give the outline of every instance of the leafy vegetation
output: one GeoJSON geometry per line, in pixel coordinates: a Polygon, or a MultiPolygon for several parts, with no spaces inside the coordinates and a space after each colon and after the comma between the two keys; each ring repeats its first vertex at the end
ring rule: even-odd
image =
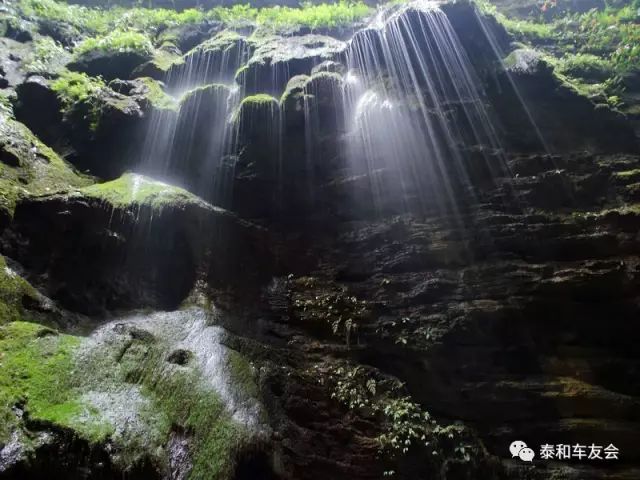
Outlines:
{"type": "Polygon", "coordinates": [[[52,20],[65,23],[82,35],[106,35],[114,31],[125,32],[130,31],[145,32],[152,36],[165,29],[177,26],[198,23],[208,20],[217,20],[231,26],[250,24],[274,30],[293,27],[307,27],[313,29],[347,26],[371,14],[373,10],[360,0],[341,0],[335,3],[317,4],[304,3],[300,8],[278,6],[259,8],[253,7],[248,4],[225,7],[216,7],[207,11],[195,9],[187,9],[179,12],[171,9],[155,8],[128,8],[118,7],[102,9],[71,5],[51,0],[20,0],[18,4],[21,13],[27,18],[52,20]]]}
{"type": "Polygon", "coordinates": [[[117,30],[104,36],[92,37],[86,39],[78,45],[74,51],[75,56],[81,56],[89,54],[93,52],[118,53],[128,53],[133,52],[145,56],[150,56],[153,52],[153,46],[150,40],[145,34],[134,31],[127,31],[117,30]]]}
{"type": "Polygon", "coordinates": [[[564,56],[558,64],[558,71],[564,74],[577,78],[588,80],[602,81],[610,77],[612,70],[612,62],[607,59],[590,54],[579,54],[573,55],[569,54],[564,56]]]}
{"type": "Polygon", "coordinates": [[[99,78],[95,77],[91,77],[84,73],[71,71],[64,69],[56,80],[52,82],[51,87],[62,103],[64,108],[68,108],[77,102],[87,100],[97,93],[100,89],[105,87],[105,83],[99,78]]]}
{"type": "Polygon", "coordinates": [[[242,125],[248,122],[260,122],[260,119],[268,119],[269,122],[278,114],[280,106],[278,100],[270,95],[262,93],[248,96],[242,99],[239,105],[232,114],[232,122],[237,125],[242,125]]]}
{"type": "Polygon", "coordinates": [[[293,27],[307,27],[311,29],[326,28],[333,28],[351,25],[355,22],[361,20],[372,13],[372,9],[361,1],[351,1],[341,0],[335,3],[325,3],[319,4],[303,3],[301,8],[295,8],[283,6],[278,6],[263,8],[254,8],[247,4],[243,5],[235,5],[229,8],[219,7],[213,9],[209,14],[215,19],[220,20],[229,25],[249,23],[272,30],[278,30],[293,27]]]}
{"type": "Polygon", "coordinates": [[[34,49],[32,53],[25,63],[24,67],[27,72],[43,75],[58,74],[64,67],[64,65],[72,55],[63,46],[52,38],[47,36],[43,36],[38,38],[33,42],[34,49]]]}
{"type": "Polygon", "coordinates": [[[637,8],[628,5],[619,9],[609,8],[603,11],[591,10],[586,13],[566,16],[554,22],[555,28],[559,33],[561,42],[575,46],[578,53],[598,55],[602,57],[611,56],[611,61],[613,68],[617,74],[623,74],[632,69],[640,69],[640,26],[637,22],[637,8]]]}
{"type": "Polygon", "coordinates": [[[621,98],[627,86],[627,78],[640,73],[640,27],[638,10],[640,3],[635,0],[626,5],[619,2],[615,5],[608,2],[606,7],[602,10],[593,9],[583,13],[572,13],[559,7],[557,2],[543,2],[537,15],[533,14],[528,18],[512,18],[503,13],[489,0],[475,0],[483,13],[492,15],[519,41],[533,45],[547,54],[549,63],[555,66],[557,74],[580,93],[617,108],[623,106],[621,98]]]}
{"type": "Polygon", "coordinates": [[[70,71],[65,68],[60,73],[58,77],[50,84],[51,88],[56,94],[61,104],[63,114],[67,115],[72,111],[74,106],[79,103],[85,103],[87,108],[87,117],[90,122],[90,127],[92,131],[96,130],[98,126],[100,118],[100,109],[98,99],[99,93],[107,86],[100,77],[93,77],[81,72],[70,71]]]}
{"type": "Polygon", "coordinates": [[[357,339],[359,326],[367,320],[371,313],[369,305],[365,302],[348,293],[345,287],[337,285],[326,285],[312,277],[303,277],[293,281],[293,302],[294,312],[304,321],[323,323],[329,325],[333,334],[342,338],[349,347],[354,339],[357,339]]]}
{"type": "MultiPolygon", "coordinates": [[[[368,418],[375,417],[382,427],[382,433],[377,437],[380,453],[387,461],[391,462],[408,453],[411,449],[416,448],[428,451],[432,462],[437,463],[443,461],[445,456],[452,456],[463,462],[471,461],[471,451],[464,439],[464,430],[457,425],[440,426],[421,406],[405,394],[403,384],[394,379],[382,376],[374,370],[360,366],[353,366],[349,364],[328,367],[316,366],[316,373],[321,378],[320,382],[326,384],[332,390],[331,397],[349,409],[357,412],[368,418]]],[[[387,469],[384,476],[392,476],[396,472],[387,469]]]]}
{"type": "Polygon", "coordinates": [[[205,17],[204,13],[195,9],[190,9],[179,12],[170,9],[128,8],[117,7],[111,8],[92,8],[64,3],[53,0],[19,0],[18,7],[21,14],[26,17],[36,20],[41,19],[63,23],[76,30],[81,36],[104,35],[114,31],[138,31],[153,34],[164,28],[203,21],[205,17]]]}

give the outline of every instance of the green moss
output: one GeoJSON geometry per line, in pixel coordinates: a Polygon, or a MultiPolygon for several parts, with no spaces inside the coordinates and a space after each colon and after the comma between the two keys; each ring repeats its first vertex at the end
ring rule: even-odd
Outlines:
{"type": "Polygon", "coordinates": [[[281,105],[285,103],[289,98],[292,94],[299,93],[303,91],[310,77],[307,75],[298,75],[293,77],[289,80],[280,100],[281,105]]]}
{"type": "Polygon", "coordinates": [[[0,116],[7,117],[13,117],[13,106],[10,98],[8,93],[4,91],[0,91],[0,116]]]}
{"type": "Polygon", "coordinates": [[[33,50],[23,65],[23,69],[28,72],[43,75],[47,75],[58,74],[64,69],[64,65],[70,60],[71,54],[60,44],[50,37],[46,36],[42,36],[34,40],[33,45],[33,50]]]}
{"type": "Polygon", "coordinates": [[[143,83],[146,90],[144,94],[146,98],[153,107],[163,110],[178,110],[178,102],[164,91],[160,83],[153,79],[148,77],[142,77],[137,80],[143,83]]]}
{"type": "Polygon", "coordinates": [[[166,424],[159,427],[167,432],[177,425],[193,433],[193,467],[189,477],[192,480],[207,480],[213,478],[230,478],[235,464],[235,453],[240,451],[246,437],[246,433],[241,426],[234,421],[217,394],[202,384],[198,377],[191,372],[175,369],[168,375],[147,379],[145,390],[150,397],[154,398],[155,408],[163,412],[166,424]]]}
{"type": "Polygon", "coordinates": [[[21,320],[25,319],[26,315],[23,306],[23,300],[26,298],[34,298],[38,295],[33,287],[9,268],[5,261],[4,257],[0,256],[0,324],[21,320]]]}
{"type": "Polygon", "coordinates": [[[136,53],[142,56],[151,56],[153,52],[153,46],[149,38],[144,34],[133,31],[114,31],[104,36],[87,38],[78,45],[73,52],[76,58],[92,54],[96,52],[109,53],[136,53]]]}
{"type": "Polygon", "coordinates": [[[557,64],[557,69],[559,72],[572,77],[588,80],[603,81],[612,75],[612,66],[609,60],[590,54],[579,54],[573,55],[569,54],[564,56],[557,64]]]}
{"type": "Polygon", "coordinates": [[[308,27],[312,29],[323,28],[334,28],[351,25],[363,19],[372,13],[373,9],[360,1],[347,1],[341,0],[335,3],[305,4],[300,8],[281,6],[261,8],[254,8],[247,5],[237,5],[227,8],[219,7],[212,10],[208,16],[221,20],[229,25],[236,25],[246,23],[252,23],[260,27],[272,30],[281,30],[294,27],[308,27]]]}
{"type": "Polygon", "coordinates": [[[244,98],[236,109],[232,116],[232,122],[235,123],[242,122],[246,119],[255,117],[256,114],[262,115],[266,114],[268,117],[272,117],[279,111],[280,105],[277,99],[267,94],[260,93],[255,95],[248,96],[244,98]]]}
{"type": "Polygon", "coordinates": [[[152,180],[140,175],[128,173],[113,181],[93,185],[79,190],[85,197],[97,199],[109,204],[114,208],[125,208],[144,205],[156,209],[160,209],[166,206],[183,206],[189,204],[193,204],[208,208],[208,204],[194,195],[178,187],[171,186],[161,182],[152,180]]]}
{"type": "Polygon", "coordinates": [[[248,72],[249,68],[249,65],[243,65],[237,69],[234,76],[236,82],[240,84],[244,83],[243,82],[242,80],[244,75],[248,72]]]}
{"type": "Polygon", "coordinates": [[[221,84],[210,84],[194,88],[184,93],[180,100],[180,104],[183,105],[192,101],[196,101],[203,96],[214,98],[222,98],[226,99],[230,93],[230,89],[228,86],[221,84]]]}
{"type": "Polygon", "coordinates": [[[184,59],[180,56],[176,54],[169,51],[160,49],[155,51],[153,57],[151,61],[152,65],[159,71],[166,74],[172,67],[180,65],[184,63],[184,59]]]}
{"type": "Polygon", "coordinates": [[[257,8],[246,5],[235,5],[228,7],[216,7],[207,11],[192,9],[180,11],[161,8],[125,8],[121,7],[103,8],[91,8],[48,0],[18,0],[18,9],[24,17],[34,21],[44,20],[62,22],[80,34],[98,36],[107,35],[114,31],[127,32],[144,32],[152,36],[169,28],[214,20],[221,21],[229,26],[238,26],[253,25],[272,30],[285,30],[298,27],[319,28],[332,28],[348,26],[364,19],[375,11],[361,1],[351,1],[341,0],[335,3],[304,4],[299,8],[280,6],[257,8]]]}
{"type": "Polygon", "coordinates": [[[242,393],[243,396],[253,398],[259,398],[259,392],[256,384],[252,364],[242,355],[234,350],[229,350],[227,358],[227,367],[231,377],[234,387],[238,388],[242,393]]]}
{"type": "Polygon", "coordinates": [[[17,200],[24,197],[64,191],[74,188],[85,186],[93,182],[90,178],[79,174],[75,171],[50,148],[44,144],[24,125],[12,119],[2,118],[0,122],[0,150],[9,154],[17,160],[17,164],[11,165],[0,162],[0,207],[7,215],[12,216],[17,200]]]}
{"type": "Polygon", "coordinates": [[[51,87],[62,103],[65,108],[71,107],[74,103],[87,100],[100,91],[105,85],[101,79],[95,77],[91,77],[84,73],[70,71],[65,69],[56,80],[51,83],[51,87]]]}
{"type": "Polygon", "coordinates": [[[308,94],[317,94],[323,91],[335,92],[339,90],[342,83],[342,76],[335,72],[330,72],[322,71],[313,74],[305,83],[304,87],[308,94]]]}
{"type": "Polygon", "coordinates": [[[532,41],[536,43],[543,41],[556,39],[557,34],[553,25],[519,19],[512,18],[499,11],[489,0],[474,0],[481,12],[486,15],[493,16],[510,33],[518,40],[523,41],[532,41]]]}
{"type": "Polygon", "coordinates": [[[581,14],[573,14],[568,10],[552,15],[547,15],[547,21],[541,20],[531,21],[513,18],[502,13],[488,0],[476,0],[482,12],[492,15],[518,40],[533,44],[546,50],[551,55],[561,57],[567,62],[563,73],[571,77],[607,82],[606,88],[610,92],[616,90],[619,78],[637,69],[640,64],[640,25],[637,21],[637,8],[620,2],[617,7],[608,4],[606,8],[601,10],[593,9],[581,14]]]}
{"type": "Polygon", "coordinates": [[[256,107],[263,107],[268,106],[273,107],[277,107],[278,102],[273,96],[266,94],[260,93],[262,94],[258,94],[245,97],[241,102],[241,106],[256,107]]]}
{"type": "MultiPolygon", "coordinates": [[[[169,338],[161,325],[151,332],[134,326],[127,326],[127,331],[95,344],[78,358],[76,372],[83,389],[110,392],[121,390],[123,385],[140,392],[149,403],[141,409],[138,402],[134,405],[125,403],[115,406],[114,410],[125,409],[127,418],[131,416],[142,423],[143,438],[127,435],[113,439],[120,453],[119,463],[126,468],[145,458],[161,464],[168,458],[165,449],[170,433],[183,430],[190,436],[189,448],[193,465],[189,479],[230,478],[234,468],[237,452],[241,451],[249,437],[245,428],[234,420],[225,403],[203,376],[196,362],[178,365],[167,361],[175,340],[169,338]]],[[[233,363],[238,366],[239,375],[245,375],[243,360],[234,358],[233,363]]]]}
{"type": "Polygon", "coordinates": [[[232,30],[226,30],[221,32],[212,38],[193,48],[187,55],[188,56],[195,53],[220,52],[228,51],[235,47],[244,37],[232,30]]]}
{"type": "Polygon", "coordinates": [[[43,422],[71,428],[92,441],[98,441],[105,433],[84,422],[77,422],[76,418],[83,414],[83,408],[73,392],[71,379],[73,367],[73,353],[80,343],[80,338],[61,334],[37,324],[22,322],[12,322],[0,327],[0,419],[0,441],[7,439],[11,431],[17,427],[21,421],[11,410],[16,406],[24,409],[30,420],[43,422]]]}

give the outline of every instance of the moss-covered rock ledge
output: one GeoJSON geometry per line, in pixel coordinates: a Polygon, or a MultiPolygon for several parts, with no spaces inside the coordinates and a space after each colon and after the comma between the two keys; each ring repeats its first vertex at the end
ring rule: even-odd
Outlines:
{"type": "Polygon", "coordinates": [[[64,193],[25,198],[18,203],[11,227],[3,235],[3,243],[10,256],[23,264],[36,282],[44,286],[50,296],[67,308],[87,314],[99,314],[116,309],[145,306],[173,309],[185,299],[200,275],[214,282],[239,281],[238,271],[247,270],[244,282],[256,274],[261,255],[263,230],[222,209],[211,205],[183,189],[136,174],[126,174],[119,179],[72,190],[64,193]],[[230,256],[217,254],[221,252],[231,252],[241,248],[249,248],[242,262],[234,264],[230,256]]]}
{"type": "MultiPolygon", "coordinates": [[[[208,314],[197,308],[171,313],[133,316],[112,322],[87,338],[63,334],[38,324],[16,321],[0,327],[0,474],[15,475],[28,469],[31,475],[45,472],[46,466],[57,460],[48,456],[51,445],[67,449],[68,462],[75,457],[78,463],[69,465],[71,478],[76,478],[82,468],[88,468],[114,478],[119,474],[143,478],[158,478],[180,471],[182,476],[172,477],[205,480],[213,478],[232,478],[245,450],[256,444],[266,432],[258,423],[261,407],[252,392],[256,392],[253,368],[240,354],[219,344],[224,334],[221,328],[207,325],[208,314]],[[213,371],[208,366],[213,351],[219,361],[213,371]],[[207,341],[206,351],[201,349],[203,341],[207,341]]],[[[50,474],[61,475],[59,464],[50,474]]]]}

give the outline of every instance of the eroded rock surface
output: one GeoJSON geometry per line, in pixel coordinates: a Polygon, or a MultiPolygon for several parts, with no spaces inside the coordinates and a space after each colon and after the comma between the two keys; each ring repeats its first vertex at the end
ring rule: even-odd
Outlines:
{"type": "MultiPolygon", "coordinates": [[[[487,16],[468,2],[444,3],[440,9],[420,3],[390,6],[367,25],[271,28],[238,19],[174,22],[131,31],[127,48],[108,50],[123,39],[118,31],[101,31],[9,10],[18,20],[4,24],[0,65],[0,254],[0,478],[289,479],[634,479],[639,477],[640,365],[637,348],[640,283],[640,162],[633,104],[618,108],[615,99],[590,94],[537,40],[518,45],[499,17],[487,16]],[[515,438],[537,447],[546,443],[617,445],[621,453],[618,463],[518,461],[506,449],[515,438]],[[32,61],[43,35],[57,41],[58,60],[32,61]]],[[[499,7],[525,17],[533,6],[499,2],[499,7]]],[[[603,67],[584,81],[602,81],[609,70],[603,67]]],[[[627,74],[625,98],[634,98],[632,74],[627,74]]],[[[560,1],[558,9],[583,9],[560,1]]]]}

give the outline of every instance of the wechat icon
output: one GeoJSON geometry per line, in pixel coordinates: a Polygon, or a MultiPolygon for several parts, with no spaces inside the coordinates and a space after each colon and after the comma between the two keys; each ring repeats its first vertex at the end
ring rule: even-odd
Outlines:
{"type": "Polygon", "coordinates": [[[528,462],[532,462],[535,455],[534,451],[530,447],[529,449],[525,442],[517,440],[512,442],[509,448],[512,458],[519,457],[523,461],[528,462]]]}

